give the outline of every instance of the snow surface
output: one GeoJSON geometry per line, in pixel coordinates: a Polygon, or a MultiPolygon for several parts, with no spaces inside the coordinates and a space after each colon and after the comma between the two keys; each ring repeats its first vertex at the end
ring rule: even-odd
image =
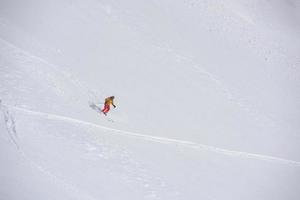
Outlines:
{"type": "Polygon", "coordinates": [[[50,1],[26,0],[0,0],[0,200],[67,199],[91,200],[106,199],[220,200],[300,200],[300,3],[296,0],[158,0],[141,1],[137,0],[54,0],[50,1]],[[110,95],[116,96],[116,107],[105,117],[89,106],[94,103],[101,107],[104,98],[110,95]]]}

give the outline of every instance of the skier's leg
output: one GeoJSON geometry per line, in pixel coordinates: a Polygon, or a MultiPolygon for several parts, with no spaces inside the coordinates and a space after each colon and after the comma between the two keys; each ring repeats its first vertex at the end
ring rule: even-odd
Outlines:
{"type": "Polygon", "coordinates": [[[105,105],[103,110],[102,111],[106,116],[106,113],[110,110],[110,106],[109,105],[105,105]]]}
{"type": "Polygon", "coordinates": [[[104,108],[100,111],[105,112],[107,108],[107,107],[106,103],[105,105],[104,103],[104,108]]]}
{"type": "Polygon", "coordinates": [[[110,105],[107,105],[106,112],[104,113],[108,113],[110,109],[110,105]]]}

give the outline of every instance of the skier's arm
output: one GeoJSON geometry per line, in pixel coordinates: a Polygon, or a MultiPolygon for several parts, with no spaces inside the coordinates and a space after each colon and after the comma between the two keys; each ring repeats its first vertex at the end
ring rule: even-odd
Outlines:
{"type": "Polygon", "coordinates": [[[113,107],[116,108],[116,105],[115,107],[114,102],[112,102],[113,107]]]}

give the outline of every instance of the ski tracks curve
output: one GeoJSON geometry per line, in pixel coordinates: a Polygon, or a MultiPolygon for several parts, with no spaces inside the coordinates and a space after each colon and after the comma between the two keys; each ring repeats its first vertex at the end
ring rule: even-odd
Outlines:
{"type": "Polygon", "coordinates": [[[213,146],[201,144],[189,141],[182,140],[162,137],[156,136],[146,135],[129,131],[117,129],[85,121],[65,116],[31,110],[15,106],[6,105],[9,109],[15,110],[42,117],[55,120],[63,120],[67,122],[73,123],[77,123],[86,126],[90,126],[104,130],[110,131],[114,134],[137,138],[138,139],[149,141],[166,144],[173,144],[188,148],[192,148],[192,149],[208,151],[229,156],[236,157],[265,161],[288,165],[296,167],[300,167],[300,161],[291,160],[278,157],[265,155],[261,154],[251,153],[220,148],[213,146]]]}

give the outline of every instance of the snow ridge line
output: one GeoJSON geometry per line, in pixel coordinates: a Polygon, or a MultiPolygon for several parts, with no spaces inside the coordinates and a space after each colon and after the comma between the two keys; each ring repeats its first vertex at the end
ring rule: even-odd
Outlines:
{"type": "Polygon", "coordinates": [[[76,123],[87,126],[91,126],[97,128],[113,132],[113,134],[117,134],[119,135],[133,137],[144,140],[156,142],[166,144],[174,144],[189,148],[200,150],[210,151],[216,153],[234,157],[238,157],[242,158],[253,159],[264,161],[272,162],[280,164],[284,164],[296,167],[300,167],[300,162],[298,161],[291,160],[278,157],[252,153],[230,150],[216,147],[197,143],[189,141],[174,139],[156,136],[145,135],[133,132],[122,130],[112,128],[101,125],[96,124],[78,119],[76,119],[69,117],[48,113],[30,110],[14,106],[7,106],[14,110],[24,112],[33,115],[44,117],[50,120],[61,120],[72,123],[76,123]]]}

